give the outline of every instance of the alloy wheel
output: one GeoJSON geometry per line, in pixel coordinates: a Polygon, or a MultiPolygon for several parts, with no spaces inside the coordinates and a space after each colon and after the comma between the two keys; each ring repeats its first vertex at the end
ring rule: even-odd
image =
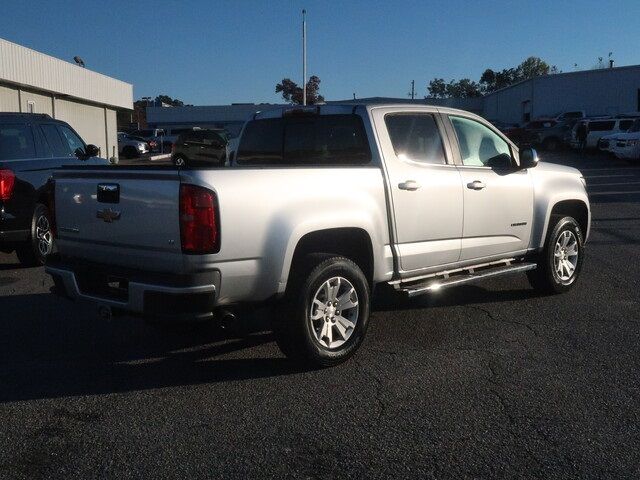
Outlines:
{"type": "Polygon", "coordinates": [[[554,264],[555,272],[559,279],[564,282],[571,280],[578,265],[578,256],[579,254],[577,238],[573,232],[569,230],[565,230],[559,235],[554,248],[554,264]]]}
{"type": "Polygon", "coordinates": [[[309,315],[312,330],[316,341],[323,347],[329,349],[336,349],[343,345],[352,335],[355,329],[358,319],[359,310],[357,293],[352,283],[344,277],[333,277],[323,283],[317,291],[310,308],[309,315]]]}
{"type": "Polygon", "coordinates": [[[44,257],[50,254],[52,250],[53,242],[53,238],[51,230],[50,223],[48,219],[44,214],[38,217],[36,223],[36,227],[37,247],[40,255],[44,257]]]}

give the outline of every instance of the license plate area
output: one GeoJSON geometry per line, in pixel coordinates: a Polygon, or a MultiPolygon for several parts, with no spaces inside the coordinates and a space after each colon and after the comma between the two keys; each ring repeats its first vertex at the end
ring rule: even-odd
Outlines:
{"type": "Polygon", "coordinates": [[[127,302],[129,295],[129,280],[123,277],[114,276],[97,272],[86,272],[77,276],[78,284],[81,293],[115,301],[127,302]]]}

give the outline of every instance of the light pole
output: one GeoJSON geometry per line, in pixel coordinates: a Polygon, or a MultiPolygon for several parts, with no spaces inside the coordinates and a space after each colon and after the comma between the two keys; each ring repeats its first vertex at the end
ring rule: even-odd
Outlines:
{"type": "Polygon", "coordinates": [[[302,9],[302,16],[303,20],[302,25],[302,31],[303,53],[303,105],[307,105],[306,79],[307,77],[306,52],[306,9],[302,9]]]}

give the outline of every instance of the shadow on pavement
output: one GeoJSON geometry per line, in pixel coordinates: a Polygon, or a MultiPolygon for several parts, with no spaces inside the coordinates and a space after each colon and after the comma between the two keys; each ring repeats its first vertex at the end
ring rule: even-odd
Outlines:
{"type": "Polygon", "coordinates": [[[373,305],[373,311],[409,310],[432,307],[461,306],[472,304],[495,303],[525,300],[535,298],[541,295],[532,289],[496,290],[488,290],[479,285],[465,285],[445,289],[436,293],[428,294],[410,299],[395,291],[391,288],[380,289],[375,295],[373,305]]]}
{"type": "Polygon", "coordinates": [[[163,327],[150,325],[141,319],[122,317],[109,321],[98,319],[95,308],[79,304],[72,308],[69,302],[48,294],[1,296],[0,304],[0,402],[122,392],[174,386],[269,377],[299,373],[305,370],[283,357],[261,358],[253,357],[216,359],[219,355],[231,354],[274,341],[265,316],[239,320],[239,325],[231,331],[223,330],[216,324],[186,324],[163,327]]]}

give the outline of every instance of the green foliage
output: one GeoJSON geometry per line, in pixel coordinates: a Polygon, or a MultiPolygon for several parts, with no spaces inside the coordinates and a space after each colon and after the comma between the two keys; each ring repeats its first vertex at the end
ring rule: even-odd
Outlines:
{"type": "Polygon", "coordinates": [[[477,97],[514,84],[521,81],[538,76],[561,73],[559,69],[555,66],[551,66],[538,57],[531,56],[524,60],[521,64],[514,68],[507,68],[500,71],[495,71],[489,68],[484,71],[480,79],[477,83],[468,79],[452,80],[447,84],[440,78],[435,78],[428,84],[427,88],[430,97],[439,98],[462,98],[477,97]]]}
{"type": "Polygon", "coordinates": [[[155,101],[158,102],[164,103],[173,106],[184,106],[184,102],[178,99],[174,99],[167,95],[162,94],[164,95],[159,95],[155,97],[155,101]]]}
{"type": "MultiPolygon", "coordinates": [[[[281,93],[284,100],[290,103],[302,105],[303,103],[303,89],[290,79],[285,77],[279,84],[276,84],[275,91],[277,93],[281,93]]],[[[310,105],[316,104],[324,101],[324,97],[319,94],[319,89],[321,80],[316,76],[311,76],[307,83],[307,104],[310,105]]]]}

